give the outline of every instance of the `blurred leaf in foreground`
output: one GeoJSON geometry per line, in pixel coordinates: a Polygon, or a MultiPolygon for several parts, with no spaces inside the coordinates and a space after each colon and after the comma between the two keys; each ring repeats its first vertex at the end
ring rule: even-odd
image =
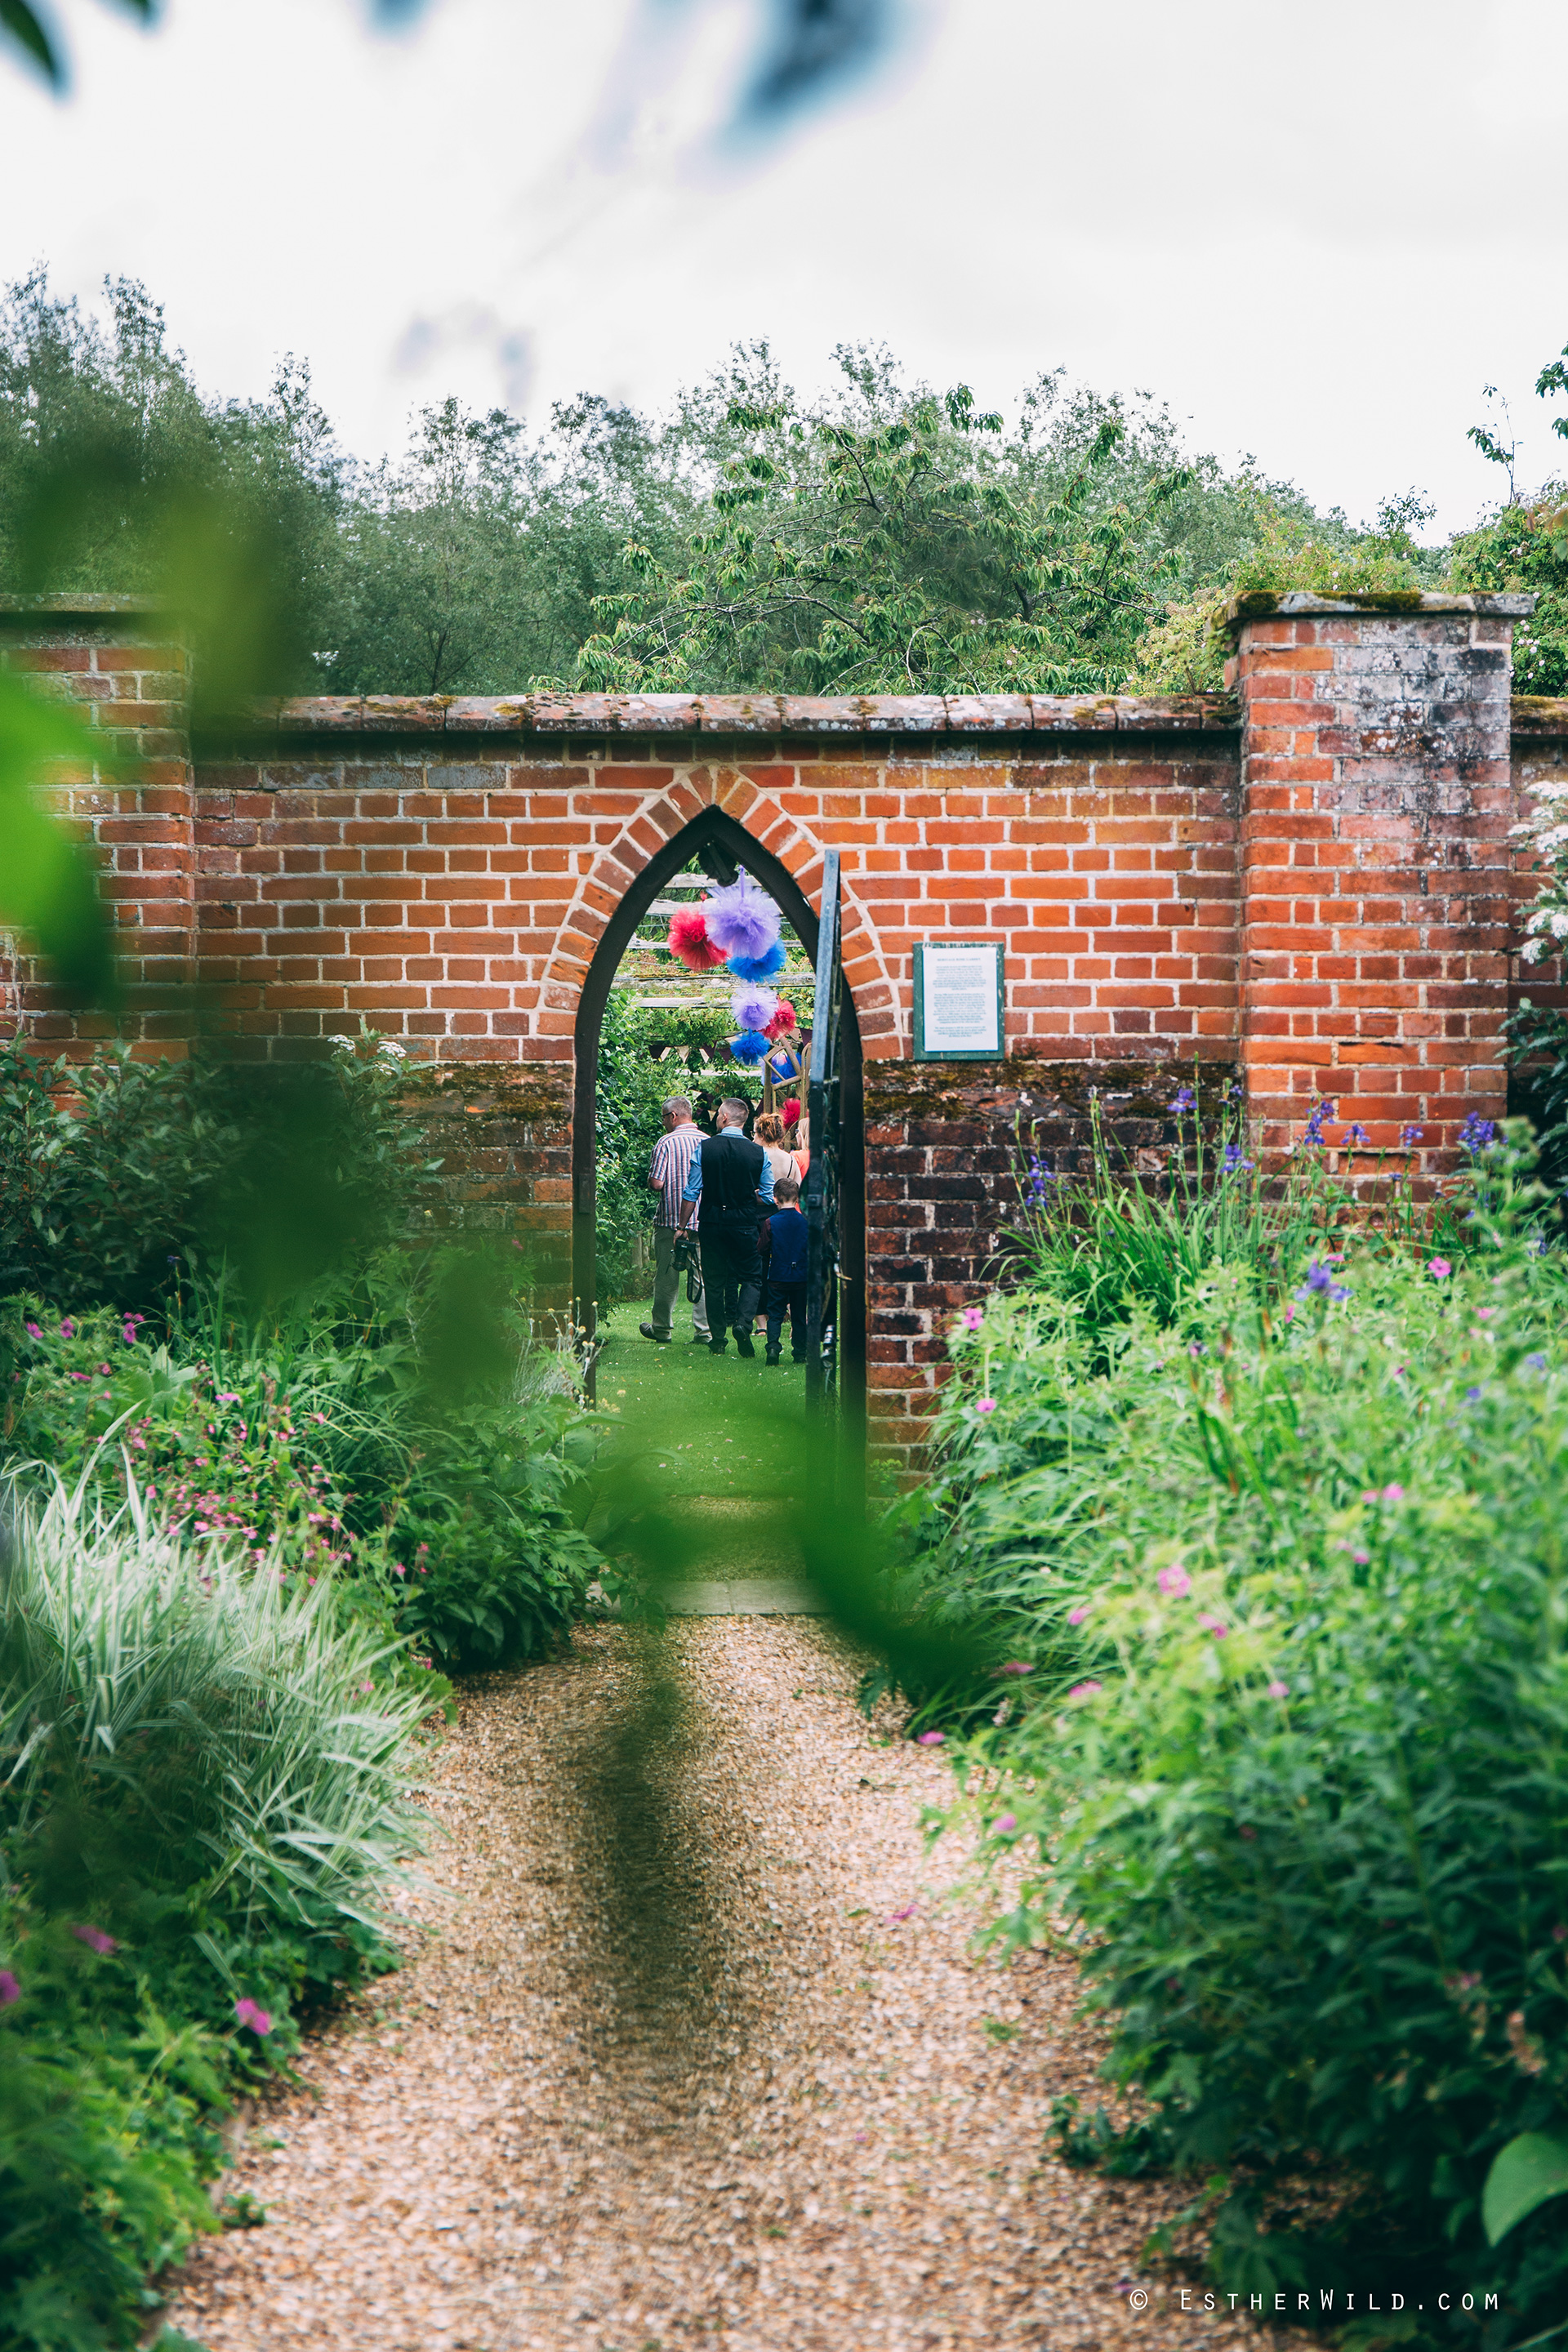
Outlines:
{"type": "Polygon", "coordinates": [[[64,709],[46,701],[16,677],[0,671],[0,922],[24,934],[49,963],[58,981],[76,1000],[105,1003],[115,991],[109,928],[96,889],[91,860],[84,847],[45,806],[38,790],[52,765],[61,762],[88,770],[103,765],[107,745],[64,709]]]}

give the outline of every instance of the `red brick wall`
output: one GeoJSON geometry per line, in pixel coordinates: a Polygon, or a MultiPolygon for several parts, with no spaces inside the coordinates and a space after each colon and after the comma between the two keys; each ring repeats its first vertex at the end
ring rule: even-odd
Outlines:
{"type": "MultiPolygon", "coordinates": [[[[885,1442],[911,1444],[934,1398],[947,1312],[973,1291],[1014,1205],[1016,1129],[1060,1167],[1080,1151],[1090,1087],[1131,1149],[1156,1143],[1173,1085],[1199,1061],[1217,1078],[1239,1058],[1276,1143],[1288,1139],[1321,1091],[1392,1145],[1405,1122],[1425,1126],[1429,1170],[1468,1110],[1500,1108],[1499,1027],[1508,1002],[1509,638],[1515,599],[1436,600],[1376,612],[1297,598],[1238,623],[1237,706],[1217,697],[1170,702],[633,698],[322,701],[283,706],[248,743],[186,760],[179,702],[184,667],[152,616],[110,611],[0,615],[13,650],[143,756],[141,784],[86,777],[62,787],[77,819],[94,835],[140,987],[137,1018],[150,1041],[178,1020],[159,1000],[164,982],[194,970],[218,995],[239,1052],[260,1059],[314,1053],[363,1018],[406,1045],[460,1192],[562,1242],[569,1227],[574,1022],[584,977],[610,915],[657,849],[707,806],[722,806],[817,899],[825,848],[842,855],[846,965],[867,1056],[868,1375],[885,1442]],[[913,944],[952,935],[1000,938],[1007,951],[1006,1061],[947,1068],[910,1062],[913,944]]],[[[70,1032],[47,991],[26,980],[24,1013],[40,1038],[70,1032]]],[[[1568,757],[1568,728],[1536,711],[1531,759],[1568,757]]]]}

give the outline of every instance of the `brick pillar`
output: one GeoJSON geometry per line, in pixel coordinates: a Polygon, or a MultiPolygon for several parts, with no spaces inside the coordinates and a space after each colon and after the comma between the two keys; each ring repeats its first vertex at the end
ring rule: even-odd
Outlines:
{"type": "MultiPolygon", "coordinates": [[[[37,687],[68,702],[105,741],[106,761],[48,779],[57,808],[92,844],[116,935],[116,952],[129,1002],[125,1030],[149,1043],[185,1034],[188,1009],[159,1001],[193,979],[195,957],[194,796],[189,733],[189,661],[170,623],[150,598],[64,593],[33,599],[0,598],[0,663],[31,675],[37,687]]],[[[57,1003],[22,942],[12,964],[9,1010],[46,1046],[103,1029],[100,1016],[74,1016],[57,1003]]]]}
{"type": "Polygon", "coordinates": [[[1506,1098],[1500,1034],[1508,1005],[1510,648],[1513,621],[1531,609],[1529,596],[1405,596],[1347,602],[1296,593],[1240,597],[1230,611],[1237,652],[1229,670],[1241,703],[1242,874],[1241,1054],[1251,1101],[1276,1151],[1299,1136],[1313,1101],[1326,1095],[1337,1104],[1331,1142],[1359,1119],[1372,1149],[1398,1151],[1404,1128],[1424,1129],[1417,1164],[1431,1173],[1444,1167],[1468,1113],[1501,1117],[1506,1098]]]}

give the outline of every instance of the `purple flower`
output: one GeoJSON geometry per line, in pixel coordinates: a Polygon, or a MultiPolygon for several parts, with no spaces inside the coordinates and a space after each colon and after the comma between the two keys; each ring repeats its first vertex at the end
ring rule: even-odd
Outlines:
{"type": "Polygon", "coordinates": [[[1299,1300],[1309,1300],[1315,1297],[1325,1297],[1330,1302],[1341,1302],[1350,1296],[1349,1286],[1334,1282],[1327,1265],[1322,1264],[1314,1256],[1310,1262],[1303,1285],[1295,1295],[1299,1300]]]}
{"type": "Polygon", "coordinates": [[[929,1747],[943,1743],[945,1739],[945,1733],[940,1730],[928,1730],[917,1736],[917,1744],[929,1747]]]}
{"type": "Polygon", "coordinates": [[[37,1322],[29,1321],[26,1324],[26,1329],[28,1335],[37,1339],[41,1339],[43,1336],[41,1328],[37,1322]]]}
{"type": "Polygon", "coordinates": [[[1216,1640],[1227,1638],[1229,1628],[1224,1621],[1207,1612],[1200,1612],[1196,1622],[1216,1640]]]}
{"type": "Polygon", "coordinates": [[[1015,1815],[1009,1811],[994,1819],[991,1826],[992,1833],[998,1836],[1006,1836],[1016,1832],[1018,1825],[1015,1815]]]}
{"type": "Polygon", "coordinates": [[[1335,1104],[1331,1098],[1321,1098],[1308,1118],[1302,1139],[1302,1149],[1321,1149],[1323,1141],[1322,1129],[1325,1122],[1335,1117],[1335,1104]]]}
{"type": "Polygon", "coordinates": [[[1532,1352],[1525,1357],[1524,1361],[1527,1368],[1537,1372],[1544,1372],[1547,1366],[1547,1358],[1542,1352],[1532,1352]]]}
{"type": "Polygon", "coordinates": [[[1419,1125],[1408,1124],[1401,1128],[1400,1142],[1403,1148],[1409,1149],[1424,1139],[1424,1130],[1419,1125]]]}
{"type": "Polygon", "coordinates": [[[74,1337],[76,1333],[76,1327],[74,1321],[68,1318],[61,1321],[59,1328],[59,1333],[62,1338],[68,1339],[74,1337]]]}
{"type": "Polygon", "coordinates": [[[1458,1139],[1459,1148],[1471,1157],[1478,1157],[1492,1145],[1496,1136],[1496,1122],[1472,1112],[1465,1121],[1458,1139]]]}
{"type": "Polygon", "coordinates": [[[1475,1403],[1481,1401],[1483,1394],[1481,1387],[1472,1385],[1466,1390],[1465,1400],[1468,1403],[1475,1403]]]}
{"type": "Polygon", "coordinates": [[[21,1988],[18,1979],[10,1969],[0,1969],[0,2008],[5,2008],[21,1999],[21,1988]]]}
{"type": "Polygon", "coordinates": [[[1440,1281],[1448,1277],[1452,1272],[1451,1263],[1442,1256],[1434,1256],[1426,1265],[1426,1271],[1435,1279],[1440,1281]]]}
{"type": "Polygon", "coordinates": [[[984,1327],[984,1312],[981,1307],[972,1306],[963,1311],[960,1319],[963,1328],[973,1333],[984,1327]]]}
{"type": "Polygon", "coordinates": [[[1099,1680],[1089,1679],[1073,1685],[1068,1691],[1068,1696],[1069,1701],[1077,1701],[1088,1698],[1101,1691],[1103,1685],[1099,1680]]]}
{"type": "Polygon", "coordinates": [[[886,1916],[884,1924],[889,1926],[904,1922],[917,1915],[919,1908],[918,1903],[912,1902],[886,1916]]]}
{"type": "Polygon", "coordinates": [[[1230,1174],[1250,1171],[1256,1164],[1244,1157],[1241,1147],[1233,1141],[1224,1147],[1224,1174],[1230,1174]]]}
{"type": "Polygon", "coordinates": [[[1276,1679],[1270,1682],[1268,1686],[1268,1696],[1277,1700],[1282,1700],[1289,1696],[1289,1685],[1283,1681],[1276,1679]]]}
{"type": "Polygon", "coordinates": [[[1171,1112],[1179,1117],[1194,1109],[1195,1097],[1194,1088],[1189,1085],[1184,1085],[1173,1099],[1170,1108],[1171,1112]]]}
{"type": "Polygon", "coordinates": [[[73,1937],[100,1956],[111,1953],[117,1948],[116,1940],[104,1931],[91,1925],[78,1924],[71,1926],[69,1932],[73,1937]]]}
{"type": "Polygon", "coordinates": [[[1018,1676],[1028,1675],[1034,1669],[1032,1663],[1017,1660],[1010,1660],[995,1669],[998,1675],[1018,1676]]]}
{"type": "Polygon", "coordinates": [[[1089,1613],[1088,1606],[1080,1605],[1068,1612],[1068,1620],[1069,1624],[1076,1626],[1085,1622],[1089,1613]]]}
{"type": "Polygon", "coordinates": [[[248,2028],[260,2038],[271,2032],[272,2021],[269,2012],[261,2007],[252,1998],[246,1996],[235,2001],[235,2014],[238,2024],[248,2028]]]}
{"type": "Polygon", "coordinates": [[[996,1399],[989,1397],[984,1397],[976,1401],[975,1407],[976,1412],[983,1415],[989,1415],[996,1410],[996,1399]]]}
{"type": "Polygon", "coordinates": [[[1366,1148],[1369,1142],[1368,1130],[1358,1121],[1351,1123],[1347,1129],[1344,1139],[1344,1148],[1366,1148]]]}
{"type": "Polygon", "coordinates": [[[1192,1580],[1187,1570],[1178,1563],[1173,1563],[1161,1570],[1157,1579],[1159,1589],[1169,1596],[1181,1598],[1191,1590],[1192,1580]]]}

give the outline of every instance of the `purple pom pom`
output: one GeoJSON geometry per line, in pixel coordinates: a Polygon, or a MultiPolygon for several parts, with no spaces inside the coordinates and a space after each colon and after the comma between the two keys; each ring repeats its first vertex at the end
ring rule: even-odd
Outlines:
{"type": "Polygon", "coordinates": [[[783,919],[778,907],[742,875],[735,883],[708,897],[702,907],[708,936],[725,956],[763,957],[779,940],[783,919]]]}
{"type": "Polygon", "coordinates": [[[782,940],[777,940],[764,954],[758,956],[731,955],[727,961],[729,971],[739,980],[754,982],[769,981],[783,971],[787,959],[782,940]]]}
{"type": "Polygon", "coordinates": [[[731,1041],[731,1050],[733,1057],[742,1064],[754,1065],[762,1061],[769,1051],[768,1039],[758,1030],[747,1030],[731,1041]]]}
{"type": "Polygon", "coordinates": [[[778,1000],[773,990],[754,987],[736,989],[731,997],[731,1010],[739,1026],[742,1031],[756,1030],[765,1031],[776,1013],[778,1000]]]}

